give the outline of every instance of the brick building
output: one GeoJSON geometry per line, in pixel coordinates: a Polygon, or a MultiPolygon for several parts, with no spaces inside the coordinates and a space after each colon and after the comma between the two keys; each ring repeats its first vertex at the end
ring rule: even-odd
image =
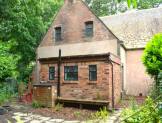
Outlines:
{"type": "MultiPolygon", "coordinates": [[[[88,7],[82,0],[65,0],[64,4],[58,13],[55,19],[44,38],[40,44],[37,50],[37,61],[36,72],[32,75],[36,75],[34,82],[39,83],[45,83],[43,84],[51,83],[57,86],[60,78],[60,97],[64,98],[88,100],[105,100],[110,102],[110,106],[116,105],[120,99],[122,91],[129,95],[147,95],[148,88],[144,87],[140,87],[140,91],[137,86],[146,85],[141,83],[144,79],[148,80],[149,86],[152,81],[146,74],[143,66],[140,60],[141,55],[145,45],[139,45],[144,44],[137,39],[136,42],[127,38],[132,36],[129,32],[126,32],[129,26],[123,27],[124,20],[119,18],[129,16],[127,15],[122,15],[98,18],[88,7]],[[58,65],[59,48],[61,51],[61,65],[58,65]],[[135,64],[140,68],[137,71],[135,64]],[[58,73],[58,68],[60,68],[60,76],[58,73]],[[128,33],[131,35],[127,37],[128,33]],[[140,76],[138,72],[142,74],[140,76]],[[135,83],[135,77],[137,80],[135,83]]],[[[138,19],[139,23],[142,21],[138,19]]],[[[129,25],[129,22],[125,23],[129,25]]]]}
{"type": "Polygon", "coordinates": [[[145,47],[147,43],[152,37],[154,35],[158,33],[162,33],[162,8],[153,8],[151,9],[141,10],[129,12],[124,13],[115,15],[102,17],[100,18],[118,38],[119,40],[123,42],[123,43],[120,49],[120,57],[123,68],[123,82],[122,80],[123,89],[126,95],[131,95],[138,96],[140,95],[147,96],[153,83],[153,81],[149,75],[147,74],[144,66],[142,62],[142,55],[145,47]]]}

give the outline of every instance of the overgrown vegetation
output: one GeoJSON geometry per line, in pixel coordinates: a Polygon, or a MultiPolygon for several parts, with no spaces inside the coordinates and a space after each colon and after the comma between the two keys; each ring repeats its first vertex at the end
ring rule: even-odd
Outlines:
{"type": "Polygon", "coordinates": [[[106,122],[107,118],[108,120],[109,113],[106,107],[101,108],[99,111],[98,111],[95,113],[91,115],[90,120],[91,122],[91,119],[94,123],[96,120],[97,123],[100,122],[106,122]]]}
{"type": "Polygon", "coordinates": [[[159,110],[157,106],[158,103],[154,102],[152,98],[148,97],[143,105],[141,106],[136,105],[132,105],[132,107],[128,108],[124,110],[123,109],[122,115],[123,123],[159,123],[161,121],[160,118],[159,110]]]}
{"type": "MultiPolygon", "coordinates": [[[[125,123],[161,123],[162,121],[162,105],[161,107],[162,103],[161,103],[162,101],[162,86],[160,86],[153,88],[153,90],[151,92],[149,98],[148,96],[144,104],[141,106],[137,105],[133,100],[132,103],[131,107],[128,108],[123,110],[122,115],[122,122],[125,123]]],[[[162,84],[162,73],[160,72],[158,76],[158,80],[157,78],[158,83],[162,84]]]]}
{"type": "Polygon", "coordinates": [[[35,99],[32,103],[32,107],[35,108],[39,108],[43,107],[43,105],[37,101],[35,99]]]}
{"type": "Polygon", "coordinates": [[[54,111],[59,111],[63,108],[63,104],[57,103],[53,108],[54,111]]]}
{"type": "Polygon", "coordinates": [[[154,90],[156,90],[156,92],[154,91],[155,92],[154,96],[156,96],[160,94],[160,88],[162,88],[162,80],[161,82],[162,78],[161,76],[162,68],[162,34],[156,34],[148,43],[145,48],[142,60],[143,60],[143,64],[145,65],[147,73],[151,75],[154,79],[155,80],[154,87],[155,85],[154,90]]]}
{"type": "Polygon", "coordinates": [[[4,103],[14,96],[16,96],[16,93],[13,92],[15,92],[15,88],[7,83],[0,83],[0,105],[4,105],[2,104],[4,103]]]}
{"type": "Polygon", "coordinates": [[[130,9],[131,8],[142,9],[146,9],[158,7],[162,2],[162,0],[85,0],[85,1],[88,5],[97,16],[103,16],[110,15],[122,12],[124,12],[130,9]]]}
{"type": "Polygon", "coordinates": [[[148,42],[144,51],[143,60],[143,62],[146,67],[146,69],[149,74],[154,77],[157,77],[160,72],[162,69],[162,34],[157,34],[148,42]]]}
{"type": "Polygon", "coordinates": [[[42,38],[46,32],[52,21],[54,16],[62,4],[64,0],[0,0],[0,60],[0,81],[2,81],[7,77],[16,77],[20,80],[24,82],[28,78],[31,73],[32,67],[34,66],[35,58],[35,51],[42,38]]]}
{"type": "Polygon", "coordinates": [[[159,102],[161,102],[162,94],[162,34],[156,34],[150,41],[146,46],[143,57],[143,62],[146,67],[146,71],[155,79],[155,83],[150,94],[151,97],[148,97],[145,102],[142,106],[139,106],[134,103],[132,103],[133,105],[129,108],[125,109],[122,114],[123,122],[124,123],[158,123],[162,122],[161,116],[162,114],[160,113],[162,110],[162,106],[160,110],[159,107],[159,102]]]}

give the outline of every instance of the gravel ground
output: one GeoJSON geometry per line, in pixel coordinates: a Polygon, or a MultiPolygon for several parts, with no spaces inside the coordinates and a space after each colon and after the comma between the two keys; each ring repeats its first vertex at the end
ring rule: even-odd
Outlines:
{"type": "MultiPolygon", "coordinates": [[[[92,114],[96,112],[95,110],[91,110],[81,109],[83,110],[76,108],[64,107],[58,108],[60,109],[56,111],[55,109],[47,108],[38,108],[36,109],[32,108],[31,104],[27,104],[18,102],[13,102],[15,103],[7,103],[7,105],[10,105],[11,109],[12,110],[3,115],[0,115],[0,123],[8,123],[8,121],[11,121],[11,123],[16,123],[15,118],[17,115],[18,113],[18,116],[23,114],[25,115],[21,117],[21,119],[27,117],[34,117],[38,115],[42,117],[49,117],[53,119],[62,119],[67,121],[71,121],[75,120],[80,121],[84,121],[90,118],[92,114]],[[31,116],[32,115],[34,116],[31,116]]],[[[28,123],[33,123],[31,122],[25,122],[28,123]]]]}

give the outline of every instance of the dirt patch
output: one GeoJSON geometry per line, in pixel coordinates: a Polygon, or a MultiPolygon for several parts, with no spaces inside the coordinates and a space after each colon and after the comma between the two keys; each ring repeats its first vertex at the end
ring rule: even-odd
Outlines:
{"type": "Polygon", "coordinates": [[[44,116],[58,119],[71,120],[77,120],[81,121],[89,119],[93,113],[97,112],[96,111],[83,109],[72,108],[68,107],[64,107],[58,111],[56,111],[50,108],[46,108],[32,109],[31,112],[35,114],[38,114],[44,116]]]}
{"type": "Polygon", "coordinates": [[[90,117],[98,110],[81,109],[70,107],[63,107],[63,106],[60,108],[56,110],[55,108],[33,108],[31,104],[24,103],[17,101],[14,102],[14,104],[11,100],[10,103],[11,104],[7,103],[8,106],[9,104],[12,108],[12,110],[8,112],[8,113],[4,115],[0,115],[0,119],[0,123],[3,122],[1,123],[7,123],[6,121],[8,120],[13,121],[12,117],[15,112],[21,112],[26,114],[31,113],[39,115],[46,117],[50,117],[56,119],[72,120],[76,120],[83,121],[90,119],[90,117]],[[6,120],[2,122],[3,121],[1,119],[2,119],[6,120]]]}
{"type": "Polygon", "coordinates": [[[120,100],[120,102],[114,107],[119,108],[126,108],[132,106],[134,104],[138,105],[142,105],[144,102],[146,98],[147,97],[141,97],[137,96],[137,97],[132,96],[128,96],[126,97],[124,98],[126,99],[120,100]]]}

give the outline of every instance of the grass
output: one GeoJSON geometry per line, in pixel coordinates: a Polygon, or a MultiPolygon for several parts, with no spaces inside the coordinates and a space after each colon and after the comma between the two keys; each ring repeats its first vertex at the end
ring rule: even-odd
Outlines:
{"type": "Polygon", "coordinates": [[[63,108],[63,104],[57,103],[52,109],[52,111],[59,111],[63,108]]]}
{"type": "Polygon", "coordinates": [[[107,110],[107,108],[105,107],[103,108],[102,108],[98,111],[95,113],[91,115],[90,119],[87,120],[86,123],[92,123],[90,122],[94,123],[92,122],[101,123],[107,122],[106,121],[108,118],[110,114],[107,110]]]}
{"type": "Polygon", "coordinates": [[[37,101],[35,100],[33,100],[32,105],[33,108],[39,108],[43,107],[43,105],[37,101]]]}
{"type": "Polygon", "coordinates": [[[2,105],[7,101],[11,99],[12,97],[16,95],[15,93],[11,93],[12,91],[12,86],[11,88],[8,84],[4,83],[1,83],[0,86],[0,105],[2,105]]]}

